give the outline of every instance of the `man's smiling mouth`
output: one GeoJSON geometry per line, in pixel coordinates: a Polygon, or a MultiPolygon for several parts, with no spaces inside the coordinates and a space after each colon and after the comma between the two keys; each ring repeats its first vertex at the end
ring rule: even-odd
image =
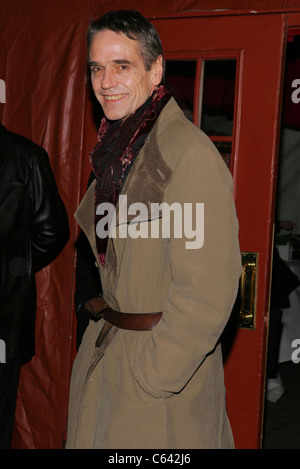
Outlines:
{"type": "Polygon", "coordinates": [[[109,101],[115,101],[123,98],[127,95],[125,94],[120,94],[116,95],[105,95],[104,98],[109,101]]]}

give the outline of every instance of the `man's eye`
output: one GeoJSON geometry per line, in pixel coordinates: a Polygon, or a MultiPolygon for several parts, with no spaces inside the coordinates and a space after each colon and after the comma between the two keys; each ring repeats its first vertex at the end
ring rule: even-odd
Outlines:
{"type": "Polygon", "coordinates": [[[91,66],[91,71],[94,73],[100,72],[102,69],[101,67],[97,66],[93,66],[92,68],[91,66]]]}
{"type": "Polygon", "coordinates": [[[121,71],[128,70],[129,66],[128,68],[128,65],[120,65],[120,69],[123,70],[121,71]]]}

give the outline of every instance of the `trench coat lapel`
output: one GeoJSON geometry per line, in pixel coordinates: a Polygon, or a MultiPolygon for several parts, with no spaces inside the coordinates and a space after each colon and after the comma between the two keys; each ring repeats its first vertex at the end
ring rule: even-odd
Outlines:
{"type": "MultiPolygon", "coordinates": [[[[147,209],[147,220],[156,218],[157,216],[153,211],[153,205],[162,203],[164,199],[164,192],[170,181],[172,176],[172,171],[163,158],[159,149],[157,138],[157,134],[160,123],[165,117],[169,107],[169,102],[160,115],[152,130],[149,134],[142,149],[138,155],[131,169],[125,182],[120,195],[126,195],[126,210],[131,205],[136,202],[144,204],[147,209]]],[[[88,239],[90,243],[96,259],[97,255],[94,220],[94,210],[95,196],[94,196],[96,181],[93,181],[86,193],[74,215],[76,220],[88,239]]],[[[113,285],[117,276],[117,265],[115,251],[111,237],[108,241],[106,256],[106,263],[102,278],[104,284],[113,285]]],[[[115,212],[115,226],[118,227],[122,221],[120,218],[120,207],[118,202],[115,212]]],[[[126,223],[129,223],[137,214],[131,215],[127,213],[126,223]]],[[[125,247],[127,238],[121,240],[125,247]]],[[[113,302],[113,298],[106,300],[113,302]]]]}
{"type": "MultiPolygon", "coordinates": [[[[127,207],[137,202],[143,204],[147,209],[150,219],[152,204],[162,202],[164,197],[164,192],[172,176],[172,171],[164,160],[158,147],[157,138],[157,131],[158,127],[157,122],[152,131],[147,138],[143,147],[136,159],[125,183],[122,190],[121,195],[126,195],[127,199],[127,207]]],[[[117,227],[120,221],[119,218],[119,211],[120,207],[118,203],[116,213],[117,227]]],[[[135,214],[128,214],[127,221],[129,222],[134,218],[135,214]]]]}

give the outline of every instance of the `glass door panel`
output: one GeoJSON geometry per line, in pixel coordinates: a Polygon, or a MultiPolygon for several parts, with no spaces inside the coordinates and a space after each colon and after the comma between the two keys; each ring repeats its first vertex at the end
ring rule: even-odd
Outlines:
{"type": "Polygon", "coordinates": [[[232,170],[233,127],[235,103],[236,75],[236,59],[204,60],[200,57],[194,60],[166,60],[166,80],[172,89],[176,99],[186,116],[203,130],[212,140],[222,156],[228,168],[232,170]]]}
{"type": "Polygon", "coordinates": [[[219,59],[215,60],[207,60],[203,61],[203,70],[202,105],[201,112],[200,127],[212,140],[222,156],[229,169],[232,170],[232,153],[234,137],[233,133],[234,125],[234,120],[236,80],[236,59],[219,59]]]}
{"type": "Polygon", "coordinates": [[[177,102],[189,120],[193,121],[195,92],[195,81],[197,66],[197,60],[167,60],[166,63],[166,72],[165,70],[166,81],[173,91],[177,102]]]}
{"type": "Polygon", "coordinates": [[[210,136],[219,136],[224,135],[229,136],[233,136],[233,123],[235,103],[236,59],[223,59],[221,60],[205,60],[203,63],[204,72],[203,77],[203,93],[201,119],[201,129],[210,136]]]}

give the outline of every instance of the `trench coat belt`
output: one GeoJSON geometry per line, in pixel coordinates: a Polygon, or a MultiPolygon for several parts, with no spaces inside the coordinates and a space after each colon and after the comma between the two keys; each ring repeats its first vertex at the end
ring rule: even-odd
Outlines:
{"type": "Polygon", "coordinates": [[[162,312],[144,313],[137,314],[135,313],[129,313],[121,312],[111,309],[107,304],[102,297],[91,298],[84,306],[96,319],[102,318],[111,324],[118,327],[118,328],[136,331],[149,331],[153,330],[156,325],[160,320],[162,316],[162,312]]]}

